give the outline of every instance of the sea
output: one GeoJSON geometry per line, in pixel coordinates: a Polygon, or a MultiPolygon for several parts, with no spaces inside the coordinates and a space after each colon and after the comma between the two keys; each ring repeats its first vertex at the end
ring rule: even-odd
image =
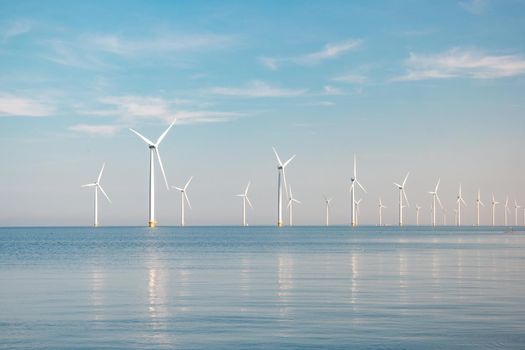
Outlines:
{"type": "Polygon", "coordinates": [[[0,349],[495,349],[525,349],[525,233],[522,228],[484,227],[307,227],[255,227],[101,227],[97,228],[59,227],[0,228],[0,349]]]}

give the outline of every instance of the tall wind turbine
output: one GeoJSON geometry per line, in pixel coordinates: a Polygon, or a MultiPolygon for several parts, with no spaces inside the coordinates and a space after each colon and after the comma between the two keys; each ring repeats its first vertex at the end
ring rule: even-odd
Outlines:
{"type": "Polygon", "coordinates": [[[462,187],[460,183],[459,188],[459,189],[457,197],[457,219],[456,224],[457,226],[461,226],[461,204],[464,204],[462,205],[467,206],[462,196],[462,187]]]}
{"type": "Polygon", "coordinates": [[[379,212],[379,226],[382,226],[382,210],[383,208],[387,208],[382,202],[381,196],[379,199],[379,206],[378,204],[379,212]]]}
{"type": "Polygon", "coordinates": [[[492,203],[491,201],[492,209],[492,226],[495,226],[495,208],[497,204],[501,204],[500,203],[496,201],[493,192],[492,194],[492,203]]]}
{"type": "Polygon", "coordinates": [[[149,215],[148,226],[151,228],[155,227],[156,223],[155,218],[155,198],[154,159],[156,154],[157,159],[165,181],[166,187],[169,191],[169,187],[158,148],[160,144],[174,124],[176,120],[176,118],[162,134],[161,134],[156,143],[154,143],[133,129],[129,129],[142,139],[148,146],[150,150],[150,166],[149,189],[149,215]]]}
{"type": "Polygon", "coordinates": [[[248,193],[251,182],[249,181],[245,189],[244,193],[240,194],[237,194],[237,196],[242,198],[242,223],[243,226],[247,226],[246,221],[246,203],[248,203],[251,209],[252,208],[253,210],[253,207],[248,197],[248,193]]]}
{"type": "Polygon", "coordinates": [[[507,226],[508,226],[508,212],[510,212],[509,205],[509,199],[507,194],[504,209],[504,225],[507,226]]]}
{"type": "Polygon", "coordinates": [[[293,197],[292,188],[290,187],[289,199],[288,201],[289,215],[289,225],[292,226],[293,226],[293,203],[301,204],[301,202],[293,197]]]}
{"type": "Polygon", "coordinates": [[[394,184],[399,190],[399,226],[403,226],[403,206],[404,208],[403,201],[403,197],[406,202],[408,208],[409,207],[409,203],[404,189],[405,184],[409,175],[409,171],[401,185],[399,184],[394,182],[394,184]]]}
{"type": "Polygon", "coordinates": [[[436,221],[436,198],[441,208],[443,209],[443,207],[439,197],[437,193],[440,183],[440,179],[438,179],[438,181],[435,187],[434,191],[431,191],[428,193],[432,195],[432,225],[435,226],[436,226],[437,222],[436,221]]]}
{"type": "Polygon", "coordinates": [[[476,217],[477,222],[477,226],[480,226],[480,205],[484,207],[485,206],[483,202],[481,201],[480,196],[480,189],[478,189],[477,197],[476,200],[477,218],[476,217]]]}
{"type": "Polygon", "coordinates": [[[355,184],[357,183],[358,187],[359,186],[366,194],[367,192],[363,186],[361,185],[357,179],[356,155],[354,153],[354,164],[353,175],[351,178],[351,185],[350,189],[351,195],[351,226],[355,226],[357,225],[355,205],[353,204],[356,202],[355,197],[355,184]]]}
{"type": "Polygon", "coordinates": [[[175,189],[181,192],[181,226],[185,226],[185,202],[187,203],[190,209],[191,209],[191,205],[188,197],[186,192],[189,185],[192,180],[193,176],[187,181],[187,182],[184,187],[171,186],[175,189]]]}
{"type": "Polygon", "coordinates": [[[522,207],[521,206],[520,207],[515,199],[514,207],[515,211],[515,226],[518,226],[518,209],[522,207]]]}
{"type": "Polygon", "coordinates": [[[360,213],[360,211],[359,206],[362,200],[362,198],[360,199],[354,203],[355,207],[356,216],[355,219],[355,224],[358,225],[358,217],[360,213]]]}
{"type": "Polygon", "coordinates": [[[287,181],[286,183],[285,167],[296,157],[294,155],[284,163],[281,160],[275,148],[276,147],[272,147],[278,162],[278,167],[277,165],[278,173],[278,205],[277,207],[278,211],[278,215],[277,226],[280,227],[283,225],[282,214],[282,179],[284,180],[285,192],[288,195],[287,181]]]}
{"type": "Polygon", "coordinates": [[[443,225],[446,226],[447,224],[447,210],[444,208],[442,208],[443,220],[443,225]]]}
{"type": "Polygon", "coordinates": [[[99,225],[98,216],[98,192],[99,188],[100,190],[110,203],[111,203],[111,201],[104,190],[100,184],[100,182],[105,165],[105,163],[104,162],[97,178],[96,182],[83,185],[80,187],[94,187],[95,191],[94,202],[94,227],[96,227],[99,225]]]}
{"type": "Polygon", "coordinates": [[[417,204],[416,205],[416,225],[419,226],[420,208],[421,209],[422,207],[417,204]]]}
{"type": "Polygon", "coordinates": [[[326,226],[329,226],[329,220],[330,208],[331,204],[330,204],[333,198],[327,198],[325,195],[324,198],[326,209],[326,226]]]}

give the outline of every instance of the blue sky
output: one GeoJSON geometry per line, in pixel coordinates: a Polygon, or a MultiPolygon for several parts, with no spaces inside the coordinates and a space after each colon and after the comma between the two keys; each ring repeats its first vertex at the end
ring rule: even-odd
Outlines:
{"type": "MultiPolygon", "coordinates": [[[[401,181],[407,171],[412,171],[406,189],[412,207],[407,209],[406,222],[414,222],[414,203],[422,205],[422,221],[427,223],[431,197],[427,193],[441,177],[441,197],[451,216],[459,182],[469,206],[464,211],[463,222],[472,224],[475,194],[479,186],[486,205],[492,190],[500,202],[507,196],[525,205],[523,152],[525,124],[525,1],[292,1],[282,2],[208,1],[204,2],[145,1],[0,1],[0,225],[86,225],[91,223],[92,192],[78,186],[94,180],[103,161],[107,164],[102,182],[113,203],[100,202],[101,224],[143,225],[147,220],[147,147],[127,129],[132,127],[155,139],[173,118],[179,120],[160,148],[170,185],[180,186],[193,174],[194,179],[188,191],[193,207],[186,220],[190,224],[234,224],[240,221],[240,200],[232,195],[241,192],[248,180],[252,180],[251,198],[255,208],[247,214],[251,224],[273,224],[275,220],[276,162],[270,147],[275,145],[283,158],[298,154],[286,172],[295,196],[304,203],[293,212],[296,224],[323,223],[323,193],[333,197],[332,222],[342,224],[349,222],[348,187],[354,153],[358,154],[360,180],[369,192],[363,195],[361,223],[376,224],[378,196],[386,203],[385,222],[395,223],[397,193],[391,181],[401,181]]],[[[179,223],[179,194],[162,188],[158,180],[158,224],[169,225],[179,223]]],[[[483,222],[490,222],[490,209],[486,206],[483,222]]]]}

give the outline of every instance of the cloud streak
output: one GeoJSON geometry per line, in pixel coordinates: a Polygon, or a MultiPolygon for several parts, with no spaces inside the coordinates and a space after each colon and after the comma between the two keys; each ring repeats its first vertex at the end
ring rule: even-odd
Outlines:
{"type": "Polygon", "coordinates": [[[273,86],[265,82],[256,80],[257,81],[253,81],[244,87],[216,87],[211,89],[210,92],[214,94],[227,96],[248,97],[256,98],[269,97],[293,97],[302,95],[307,91],[303,89],[290,89],[273,86]]]}
{"type": "Polygon", "coordinates": [[[30,20],[24,19],[18,19],[20,20],[13,21],[6,24],[0,31],[0,37],[2,42],[6,42],[15,37],[24,34],[28,32],[33,28],[33,24],[30,20]]]}
{"type": "Polygon", "coordinates": [[[112,136],[116,134],[122,127],[118,125],[113,125],[101,124],[95,125],[91,124],[78,124],[70,127],[69,126],[69,130],[85,134],[92,136],[112,136]]]}
{"type": "Polygon", "coordinates": [[[407,69],[406,74],[393,79],[403,81],[412,81],[432,79],[460,78],[489,79],[510,77],[520,75],[525,73],[525,57],[520,55],[491,55],[478,51],[455,48],[442,53],[426,55],[411,53],[409,57],[405,62],[407,69]]]}
{"type": "Polygon", "coordinates": [[[48,104],[36,99],[21,97],[8,94],[0,94],[0,117],[15,117],[19,116],[30,117],[45,117],[50,115],[53,113],[54,109],[48,104]]]}

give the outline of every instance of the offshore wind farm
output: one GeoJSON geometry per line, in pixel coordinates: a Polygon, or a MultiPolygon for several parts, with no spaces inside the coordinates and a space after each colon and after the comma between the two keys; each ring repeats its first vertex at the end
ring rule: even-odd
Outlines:
{"type": "Polygon", "coordinates": [[[525,342],[525,137],[525,45],[525,1],[467,0],[411,2],[294,1],[276,2],[226,0],[221,2],[0,0],[0,349],[522,349],[525,342]]]}

